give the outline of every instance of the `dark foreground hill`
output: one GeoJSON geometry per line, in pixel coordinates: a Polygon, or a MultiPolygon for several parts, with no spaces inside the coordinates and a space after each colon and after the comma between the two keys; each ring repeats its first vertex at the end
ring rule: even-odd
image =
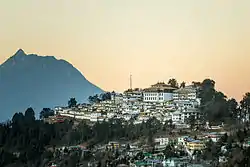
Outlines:
{"type": "Polygon", "coordinates": [[[12,116],[16,112],[24,112],[27,107],[33,107],[36,112],[36,114],[40,112],[43,107],[53,107],[59,105],[67,105],[67,102],[70,97],[75,97],[78,102],[85,102],[90,95],[101,93],[102,90],[88,81],[80,72],[69,63],[63,60],[58,60],[52,56],[40,56],[33,54],[26,55],[23,50],[19,49],[16,53],[0,66],[0,121],[4,121],[12,116]]]}

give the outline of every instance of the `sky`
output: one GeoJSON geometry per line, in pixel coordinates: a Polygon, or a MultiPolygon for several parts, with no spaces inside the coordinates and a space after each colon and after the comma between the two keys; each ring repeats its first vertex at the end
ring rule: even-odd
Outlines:
{"type": "Polygon", "coordinates": [[[21,47],[26,53],[35,53],[41,55],[52,55],[59,59],[65,59],[71,63],[89,80],[103,89],[109,91],[122,91],[129,88],[129,77],[132,73],[133,81],[133,87],[145,88],[159,81],[167,82],[169,78],[175,78],[180,82],[185,81],[189,83],[193,81],[201,81],[206,78],[210,78],[216,81],[216,88],[224,93],[229,97],[233,97],[240,101],[244,93],[250,91],[250,13],[250,0],[244,0],[73,0],[24,0],[20,1],[8,0],[0,0],[0,64],[10,57],[21,47]]]}

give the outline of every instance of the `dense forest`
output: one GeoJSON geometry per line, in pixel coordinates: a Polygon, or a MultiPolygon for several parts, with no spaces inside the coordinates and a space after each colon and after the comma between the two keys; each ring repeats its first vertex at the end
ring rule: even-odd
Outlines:
{"type": "Polygon", "coordinates": [[[40,163],[37,159],[43,159],[46,154],[45,150],[46,146],[55,146],[59,143],[64,140],[66,141],[65,136],[70,129],[72,129],[72,122],[65,121],[64,123],[60,124],[46,124],[42,122],[44,121],[39,120],[35,120],[35,114],[33,108],[28,108],[25,112],[25,114],[21,113],[17,113],[13,116],[12,121],[0,124],[0,166],[3,166],[7,164],[15,162],[23,164],[29,164],[29,163],[33,164],[40,163]]]}

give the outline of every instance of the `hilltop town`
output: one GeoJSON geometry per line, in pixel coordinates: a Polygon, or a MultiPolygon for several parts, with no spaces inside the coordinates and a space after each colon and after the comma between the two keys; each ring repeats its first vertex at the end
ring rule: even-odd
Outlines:
{"type": "MultiPolygon", "coordinates": [[[[122,93],[110,92],[89,97],[89,104],[77,104],[76,99],[70,98],[68,107],[55,107],[54,112],[51,116],[41,116],[46,123],[53,124],[63,122],[66,120],[73,120],[75,128],[82,132],[77,132],[73,134],[79,137],[71,145],[63,146],[58,148],[62,153],[65,148],[72,150],[77,149],[84,153],[91,151],[95,157],[102,153],[101,160],[105,159],[105,162],[98,161],[96,157],[87,163],[90,166],[116,166],[120,164],[131,166],[196,166],[215,166],[229,164],[230,158],[227,154],[232,154],[232,150],[240,145],[247,149],[249,145],[248,135],[245,124],[248,122],[248,113],[244,114],[239,111],[239,107],[233,103],[234,99],[225,100],[225,95],[221,96],[221,92],[214,92],[213,98],[217,98],[220,103],[219,109],[213,107],[211,111],[218,110],[218,113],[204,113],[204,106],[210,105],[211,101],[205,102],[202,85],[207,87],[207,91],[214,90],[214,81],[207,79],[201,83],[195,82],[188,86],[184,82],[178,85],[176,79],[170,79],[168,83],[159,82],[147,88],[128,89],[122,93]],[[88,135],[82,133],[90,131],[96,134],[88,135]],[[243,132],[245,135],[244,140],[240,136],[243,132]],[[222,109],[223,104],[227,104],[226,108],[222,109]],[[238,136],[239,140],[237,139],[233,140],[234,136],[238,136]],[[230,148],[227,143],[230,137],[230,148]],[[222,111],[227,108],[227,114],[222,111]],[[223,103],[223,99],[228,103],[223,103]],[[211,118],[217,120],[210,121],[211,118]],[[216,156],[214,152],[219,152],[216,156]],[[214,116],[218,118],[212,118],[214,116]]],[[[212,107],[216,105],[212,103],[212,107]]]]}
{"type": "Polygon", "coordinates": [[[56,115],[58,115],[78,119],[87,120],[91,122],[98,122],[107,121],[114,118],[119,119],[124,119],[124,121],[133,121],[134,124],[140,124],[144,121],[145,122],[150,118],[154,117],[162,123],[172,120],[172,122],[175,126],[180,127],[188,128],[189,125],[187,123],[190,117],[192,117],[196,120],[200,117],[201,113],[199,110],[200,103],[200,99],[197,95],[197,87],[190,85],[179,88],[172,87],[162,82],[159,82],[146,89],[131,89],[127,90],[123,93],[114,93],[116,92],[108,93],[110,99],[91,102],[91,104],[80,104],[73,107],[56,107],[55,110],[56,115]]]}

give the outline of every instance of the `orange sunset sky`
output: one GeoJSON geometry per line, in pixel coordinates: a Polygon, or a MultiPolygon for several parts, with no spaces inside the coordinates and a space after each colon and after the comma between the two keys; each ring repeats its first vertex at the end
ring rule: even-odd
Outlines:
{"type": "Polygon", "coordinates": [[[89,80],[103,89],[121,91],[129,87],[129,74],[133,74],[133,87],[146,87],[159,81],[167,82],[169,78],[174,77],[180,82],[202,81],[206,77],[216,80],[216,88],[222,91],[229,97],[234,97],[239,101],[245,92],[250,91],[250,4],[250,0],[14,0],[0,0],[0,64],[16,52],[17,48],[21,48],[27,53],[36,53],[42,55],[52,55],[60,59],[65,59],[74,65],[89,80]]]}

